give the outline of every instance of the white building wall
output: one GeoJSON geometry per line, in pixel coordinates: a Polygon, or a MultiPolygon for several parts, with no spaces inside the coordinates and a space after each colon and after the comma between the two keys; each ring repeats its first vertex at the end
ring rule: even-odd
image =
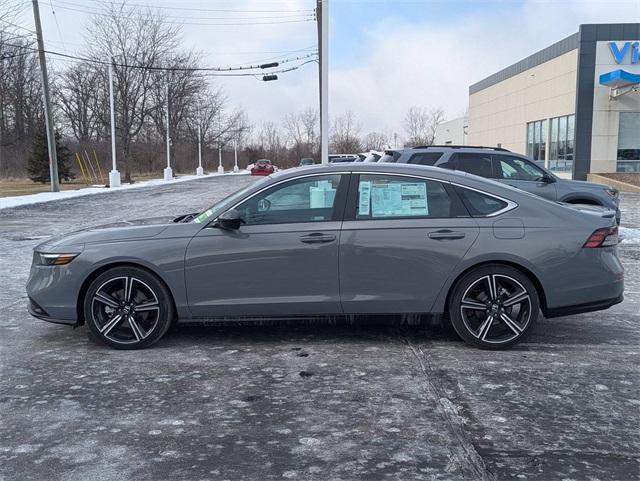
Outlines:
{"type": "Polygon", "coordinates": [[[461,118],[454,119],[438,124],[436,128],[434,143],[438,145],[450,144],[457,145],[466,145],[467,127],[468,122],[466,117],[459,117],[461,118]]]}
{"type": "Polygon", "coordinates": [[[469,121],[467,143],[473,145],[495,146],[499,145],[515,152],[526,154],[526,126],[528,122],[566,115],[575,114],[577,67],[578,54],[576,49],[470,95],[469,101],[469,121]]]}

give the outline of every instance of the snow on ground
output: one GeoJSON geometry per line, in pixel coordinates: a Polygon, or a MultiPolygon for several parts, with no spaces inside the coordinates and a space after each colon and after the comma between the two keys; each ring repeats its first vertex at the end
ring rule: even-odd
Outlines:
{"type": "Polygon", "coordinates": [[[627,245],[627,244],[632,245],[640,245],[640,227],[624,227],[620,226],[619,229],[619,233],[620,239],[622,244],[627,245]]]}
{"type": "Polygon", "coordinates": [[[75,190],[56,192],[47,192],[25,195],[0,198],[0,209],[47,202],[95,194],[106,193],[111,193],[131,189],[164,185],[224,175],[247,175],[250,171],[242,170],[238,172],[227,172],[223,174],[215,173],[207,174],[202,176],[190,175],[182,175],[170,181],[166,181],[162,179],[155,179],[136,182],[132,184],[124,184],[120,187],[112,189],[100,186],[88,187],[75,190]]]}

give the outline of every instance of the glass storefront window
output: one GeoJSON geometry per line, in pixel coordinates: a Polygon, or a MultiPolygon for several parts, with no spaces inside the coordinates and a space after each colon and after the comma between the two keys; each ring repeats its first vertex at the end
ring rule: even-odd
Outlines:
{"type": "Polygon", "coordinates": [[[550,119],[550,145],[549,168],[555,171],[571,171],[573,163],[574,149],[575,125],[575,115],[570,115],[550,119]]]}
{"type": "Polygon", "coordinates": [[[640,112],[621,112],[619,119],[618,147],[617,152],[617,172],[640,172],[640,112]]]}
{"type": "Polygon", "coordinates": [[[527,154],[533,161],[544,161],[546,157],[546,143],[547,133],[546,135],[547,124],[547,120],[542,120],[538,121],[527,123],[527,154]]]}

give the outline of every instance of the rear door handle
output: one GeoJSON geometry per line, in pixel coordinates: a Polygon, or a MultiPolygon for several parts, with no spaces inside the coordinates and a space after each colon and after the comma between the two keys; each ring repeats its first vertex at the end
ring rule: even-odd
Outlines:
{"type": "Polygon", "coordinates": [[[326,243],[334,241],[336,238],[336,236],[332,234],[314,233],[309,234],[300,237],[301,242],[306,243],[326,243]]]}
{"type": "Polygon", "coordinates": [[[461,239],[465,237],[465,233],[463,232],[447,230],[440,230],[438,231],[432,232],[428,234],[428,238],[439,240],[450,240],[461,239]]]}

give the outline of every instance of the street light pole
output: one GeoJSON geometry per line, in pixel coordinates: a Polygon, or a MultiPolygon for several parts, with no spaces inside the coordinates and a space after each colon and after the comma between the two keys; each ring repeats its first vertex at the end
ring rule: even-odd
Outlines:
{"type": "Polygon", "coordinates": [[[202,163],[201,142],[201,128],[199,124],[198,126],[198,166],[196,170],[196,175],[198,176],[202,176],[204,172],[203,173],[202,163]]]}
{"type": "Polygon", "coordinates": [[[219,160],[218,173],[222,174],[223,172],[224,174],[224,169],[222,163],[222,147],[223,146],[219,145],[219,160]]]}
{"type": "Polygon", "coordinates": [[[328,92],[328,34],[329,12],[329,0],[317,0],[317,7],[316,12],[318,24],[319,48],[319,60],[320,74],[319,78],[320,102],[320,121],[321,163],[328,164],[329,144],[328,92]]]}
{"type": "Polygon", "coordinates": [[[164,180],[169,181],[173,179],[173,172],[170,163],[170,144],[171,142],[170,137],[169,104],[169,85],[167,77],[166,92],[166,146],[167,166],[164,170],[164,180]]]}
{"type": "Polygon", "coordinates": [[[109,174],[109,186],[113,188],[121,186],[121,177],[119,171],[117,170],[116,157],[116,145],[115,122],[114,90],[113,87],[113,60],[112,58],[108,68],[109,78],[109,85],[110,107],[110,118],[111,140],[112,168],[109,174]]]}
{"type": "Polygon", "coordinates": [[[55,137],[52,115],[45,53],[39,11],[38,0],[32,0],[33,11],[36,30],[38,50],[42,84],[45,121],[48,149],[51,190],[53,192],[59,192],[60,189],[59,184],[58,167],[55,137]]]}
{"type": "Polygon", "coordinates": [[[240,171],[239,170],[238,165],[238,141],[236,140],[234,144],[234,167],[233,171],[236,172],[240,171]]]}

